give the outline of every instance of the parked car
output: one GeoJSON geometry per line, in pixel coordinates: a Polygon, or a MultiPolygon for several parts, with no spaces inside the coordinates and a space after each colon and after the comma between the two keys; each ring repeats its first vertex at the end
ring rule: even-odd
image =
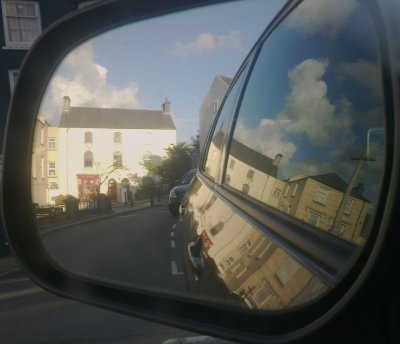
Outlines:
{"type": "Polygon", "coordinates": [[[192,169],[186,173],[183,177],[180,183],[176,186],[170,191],[169,196],[168,208],[171,213],[172,214],[176,216],[179,215],[179,208],[184,195],[188,188],[196,172],[196,169],[192,169]]]}

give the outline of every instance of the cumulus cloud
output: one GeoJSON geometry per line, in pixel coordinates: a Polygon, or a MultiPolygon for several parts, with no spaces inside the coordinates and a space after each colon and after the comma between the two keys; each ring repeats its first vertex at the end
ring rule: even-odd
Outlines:
{"type": "Polygon", "coordinates": [[[283,155],[281,163],[288,163],[296,151],[296,146],[285,138],[284,132],[284,128],[287,124],[287,121],[279,121],[268,119],[262,119],[256,128],[249,128],[244,125],[242,121],[238,120],[235,131],[235,139],[246,144],[248,146],[270,158],[274,158],[278,153],[283,155]]]}
{"type": "MultiPolygon", "coordinates": [[[[350,170],[346,165],[351,165],[349,147],[355,146],[355,138],[352,128],[353,108],[351,103],[344,97],[333,103],[328,97],[328,85],[323,79],[329,65],[329,60],[306,59],[289,71],[288,76],[290,90],[284,107],[273,120],[270,115],[261,120],[256,128],[248,128],[239,119],[235,132],[235,138],[268,157],[272,158],[279,153],[283,155],[279,170],[280,178],[287,178],[301,174],[307,176],[331,172],[339,169],[345,171],[350,170]],[[296,152],[305,149],[297,143],[307,138],[310,145],[327,156],[315,155],[315,150],[307,159],[302,152],[302,161],[291,161],[296,152]],[[346,166],[339,168],[342,163],[346,166]]],[[[360,152],[355,151],[353,155],[357,156],[360,152]]]]}
{"type": "Polygon", "coordinates": [[[211,33],[202,33],[198,34],[196,38],[192,41],[187,43],[176,42],[170,50],[170,53],[181,57],[185,57],[193,55],[208,54],[213,52],[217,50],[226,48],[231,49],[242,51],[244,50],[243,45],[243,41],[241,33],[238,31],[231,31],[225,35],[219,35],[211,33]]]}
{"type": "Polygon", "coordinates": [[[339,66],[339,70],[345,77],[353,79],[358,85],[366,89],[375,100],[381,100],[382,96],[382,83],[380,70],[378,64],[376,63],[360,59],[355,62],[349,63],[341,63],[339,66]]]}
{"type": "Polygon", "coordinates": [[[299,30],[302,34],[307,36],[319,33],[332,38],[338,33],[343,25],[358,5],[355,0],[338,0],[332,1],[310,0],[306,0],[288,17],[287,24],[289,28],[299,30]]]}
{"type": "Polygon", "coordinates": [[[139,106],[138,99],[138,85],[132,83],[124,87],[118,87],[109,84],[107,79],[108,69],[96,62],[93,50],[90,43],[86,43],[76,49],[66,57],[59,68],[59,72],[54,75],[49,85],[41,110],[41,115],[50,121],[53,125],[57,125],[62,111],[63,101],[63,96],[68,95],[71,99],[71,106],[77,106],[121,108],[136,108],[139,106]]]}
{"type": "Polygon", "coordinates": [[[351,103],[344,98],[337,104],[331,103],[327,96],[327,83],[322,78],[328,67],[328,60],[307,59],[295,66],[288,74],[289,80],[290,90],[285,109],[276,118],[280,120],[290,120],[285,126],[286,132],[302,136],[306,136],[315,146],[325,146],[337,140],[339,136],[349,136],[352,122],[350,113],[351,109],[351,103]]]}

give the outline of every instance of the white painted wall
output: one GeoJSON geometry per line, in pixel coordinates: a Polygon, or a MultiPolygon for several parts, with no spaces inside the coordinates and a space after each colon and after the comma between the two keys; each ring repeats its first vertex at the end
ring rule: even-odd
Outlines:
{"type": "MultiPolygon", "coordinates": [[[[172,144],[176,144],[176,130],[148,130],[126,129],[76,128],[59,128],[59,161],[60,171],[59,175],[60,193],[65,195],[70,194],[74,196],[78,196],[77,174],[102,174],[107,168],[113,164],[113,154],[118,151],[122,153],[123,161],[123,165],[126,169],[121,169],[110,174],[109,178],[114,178],[118,183],[130,174],[137,173],[140,177],[146,174],[146,170],[140,165],[143,161],[143,156],[146,152],[150,152],[154,155],[165,156],[165,148],[172,144]],[[94,166],[90,168],[84,168],[84,151],[92,151],[94,160],[94,166]],[[93,134],[93,144],[84,144],[84,136],[86,131],[91,131],[93,134]],[[120,144],[113,144],[113,134],[119,131],[122,135],[122,139],[120,144]]],[[[101,186],[101,192],[107,193],[107,181],[101,186]]]]}

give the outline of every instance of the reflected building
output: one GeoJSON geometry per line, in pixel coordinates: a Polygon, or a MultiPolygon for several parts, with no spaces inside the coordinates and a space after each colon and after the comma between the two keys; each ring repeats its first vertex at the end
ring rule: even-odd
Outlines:
{"type": "Polygon", "coordinates": [[[232,141],[225,179],[226,184],[259,201],[277,208],[279,205],[279,201],[285,185],[284,181],[277,179],[278,169],[280,162],[282,158],[282,154],[276,154],[274,158],[270,158],[245,145],[234,139],[232,141]]]}
{"type": "Polygon", "coordinates": [[[302,304],[313,299],[326,290],[325,284],[304,265],[290,255],[287,250],[280,246],[266,235],[258,231],[240,216],[236,214],[222,201],[215,198],[210,200],[213,206],[204,210],[198,227],[203,229],[201,235],[203,247],[206,256],[212,261],[217,274],[224,284],[228,292],[249,308],[263,310],[278,310],[302,304]]]}
{"type": "Polygon", "coordinates": [[[162,111],[150,110],[72,107],[70,98],[66,96],[64,100],[64,105],[59,127],[52,127],[43,119],[39,116],[36,131],[32,163],[32,180],[34,202],[40,204],[54,204],[55,198],[59,195],[72,195],[82,200],[88,199],[99,192],[106,194],[113,200],[120,202],[127,202],[132,185],[136,183],[134,176],[144,176],[147,172],[143,166],[143,161],[152,156],[164,156],[166,147],[176,143],[176,129],[170,111],[170,102],[166,99],[162,107],[162,111]]]}
{"type": "Polygon", "coordinates": [[[47,167],[48,189],[48,194],[47,203],[54,205],[56,197],[60,194],[59,191],[59,168],[60,164],[59,157],[59,129],[56,127],[50,127],[50,125],[47,129],[47,167]]]}
{"type": "Polygon", "coordinates": [[[286,183],[279,207],[283,211],[290,215],[310,224],[319,229],[327,231],[344,239],[358,245],[362,244],[365,238],[366,219],[370,206],[370,202],[363,196],[364,186],[361,182],[355,187],[351,191],[344,207],[341,217],[338,212],[349,184],[344,181],[335,173],[329,173],[320,175],[305,177],[300,177],[289,179],[286,183]],[[334,230],[334,224],[337,219],[339,224],[337,230],[334,230]],[[336,219],[337,215],[341,218],[336,219]]]}
{"type": "Polygon", "coordinates": [[[49,123],[42,117],[38,116],[35,129],[32,153],[31,179],[32,191],[32,202],[38,204],[46,204],[48,201],[48,179],[47,172],[46,168],[48,164],[47,159],[47,140],[49,123]]]}
{"type": "Polygon", "coordinates": [[[267,205],[275,208],[291,216],[306,222],[316,228],[327,231],[355,244],[360,245],[364,242],[367,215],[370,208],[370,202],[363,196],[364,186],[361,182],[351,190],[347,190],[348,184],[335,173],[330,173],[313,176],[299,176],[284,180],[277,178],[279,165],[282,158],[282,154],[276,154],[274,158],[270,158],[259,152],[233,139],[226,169],[225,184],[267,205]],[[338,213],[341,207],[341,214],[338,213]]]}
{"type": "Polygon", "coordinates": [[[205,143],[208,133],[210,129],[224,97],[228,89],[231,82],[232,82],[232,78],[222,75],[217,75],[214,79],[202,103],[200,108],[199,119],[199,134],[200,152],[202,152],[204,148],[205,143]]]}

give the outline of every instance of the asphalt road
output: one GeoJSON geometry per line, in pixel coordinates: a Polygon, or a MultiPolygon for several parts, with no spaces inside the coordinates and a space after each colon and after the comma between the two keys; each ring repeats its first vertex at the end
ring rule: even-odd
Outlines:
{"type": "MultiPolygon", "coordinates": [[[[204,296],[208,299],[215,298],[223,299],[227,296],[224,288],[211,269],[207,268],[202,276],[197,277],[190,268],[187,259],[187,238],[177,224],[178,219],[170,214],[165,207],[154,207],[131,213],[123,214],[111,218],[53,231],[43,235],[43,240],[49,252],[60,265],[76,273],[106,280],[121,284],[149,289],[156,289],[179,294],[204,296]]],[[[24,273],[17,271],[0,279],[0,343],[161,343],[169,339],[198,336],[197,334],[123,315],[59,297],[45,291],[31,282],[24,273]]]]}
{"type": "Polygon", "coordinates": [[[142,344],[153,343],[163,343],[166,339],[196,336],[197,334],[123,315],[66,299],[50,294],[37,286],[21,273],[21,274],[10,279],[4,279],[0,281],[0,343],[32,343],[36,344],[53,343],[138,343],[142,344]]]}
{"type": "Polygon", "coordinates": [[[199,279],[190,268],[187,256],[187,238],[182,232],[182,228],[177,226],[178,218],[171,215],[166,207],[161,206],[144,209],[136,212],[121,215],[99,221],[84,224],[53,231],[43,235],[45,245],[53,259],[64,268],[77,274],[107,281],[131,287],[160,290],[178,294],[202,296],[208,298],[226,299],[228,295],[213,270],[207,268],[199,279]]]}

